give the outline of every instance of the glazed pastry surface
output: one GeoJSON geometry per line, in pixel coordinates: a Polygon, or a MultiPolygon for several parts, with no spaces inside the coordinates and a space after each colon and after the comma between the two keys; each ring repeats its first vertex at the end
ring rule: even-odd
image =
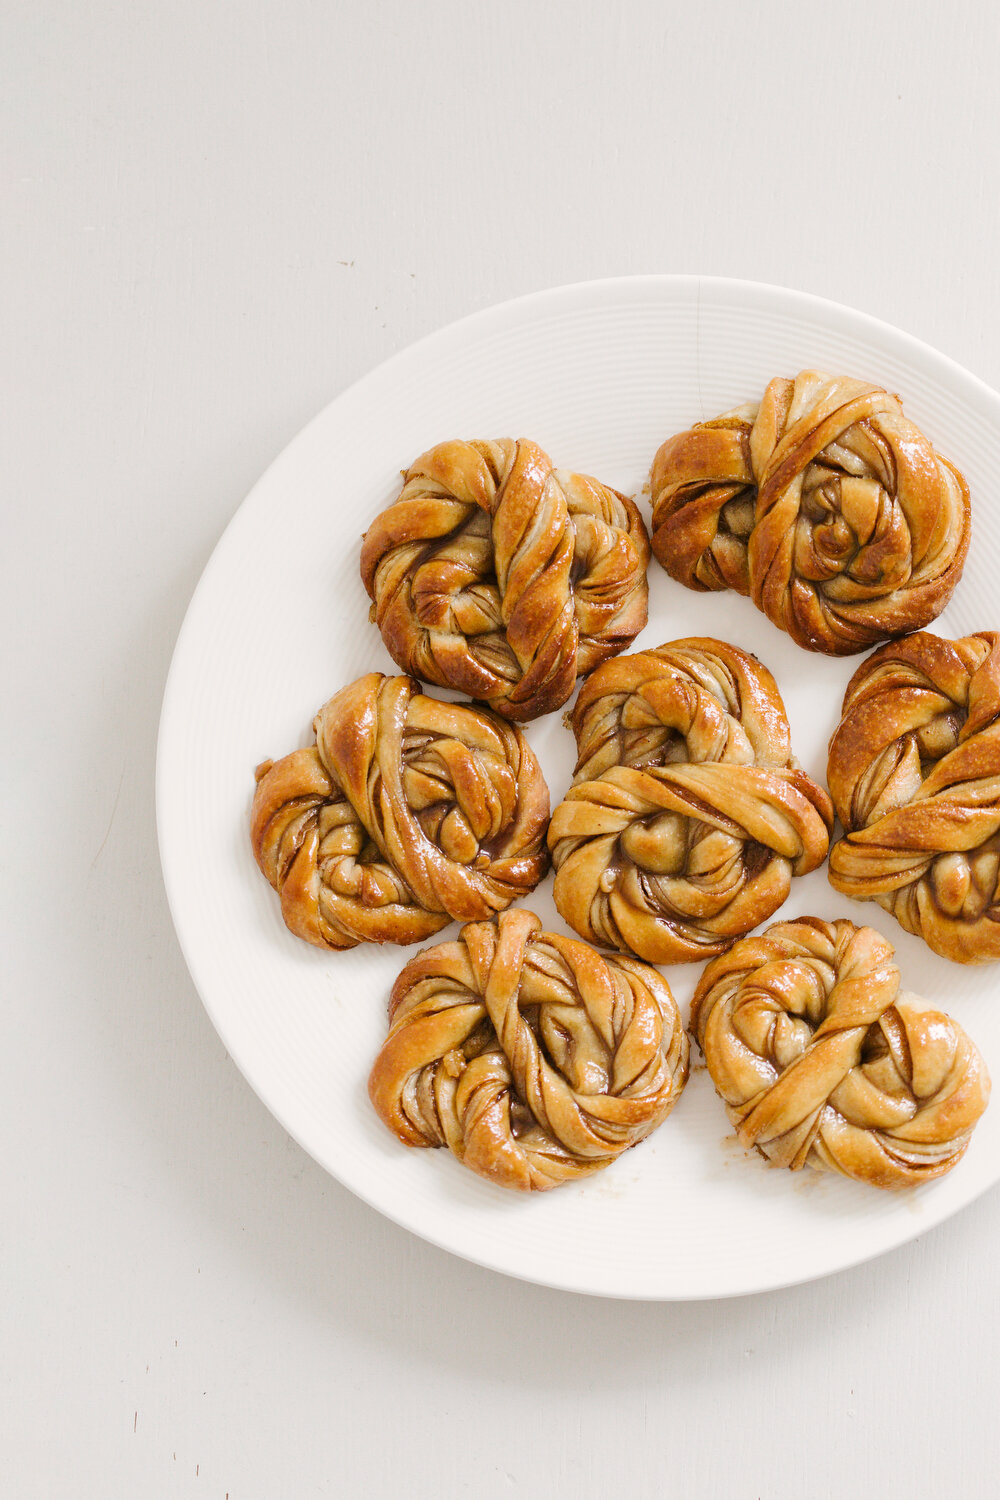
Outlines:
{"type": "Polygon", "coordinates": [[[671,576],[693,589],[732,589],[749,596],[771,621],[807,649],[838,655],[852,654],[930,623],[945,607],[961,575],[969,540],[969,495],[965,479],[905,416],[899,398],[868,382],[808,370],[791,379],[772,379],[759,405],[748,405],[668,439],[657,452],[652,468],[653,551],[671,576]]]}
{"type": "Polygon", "coordinates": [[[390,1031],[370,1074],[369,1093],[378,1115],[405,1145],[448,1148],[463,1164],[499,1185],[518,1190],[544,1190],[600,1170],[662,1123],[678,1098],[688,1074],[688,1042],[668,985],[654,969],[633,959],[604,956],[581,942],[543,931],[537,916],[517,908],[490,922],[467,924],[457,940],[428,948],[409,961],[394,985],[390,1003],[390,1031]]]}
{"type": "Polygon", "coordinates": [[[442,702],[424,695],[411,678],[370,673],[336,694],[315,716],[315,745],[259,766],[251,816],[251,843],[260,869],[280,895],[283,918],[293,933],[318,946],[342,949],[367,941],[406,944],[426,939],[453,919],[485,919],[533,889],[548,868],[544,837],[549,810],[548,792],[537,759],[520,730],[479,706],[442,702]]]}
{"type": "Polygon", "coordinates": [[[579,746],[575,782],[553,814],[547,837],[556,873],[554,895],[560,914],[583,937],[659,963],[698,961],[724,951],[734,940],[773,914],[789,894],[792,878],[817,868],[826,856],[833,816],[828,796],[793,760],[784,706],[772,675],[758,660],[736,647],[710,638],[690,638],[604,663],[583,685],[570,719],[579,746]]]}
{"type": "Polygon", "coordinates": [[[773,1165],[798,1169],[808,1164],[837,1172],[881,1188],[906,1188],[941,1176],[956,1166],[989,1099],[990,1079],[980,1054],[960,1025],[950,1017],[902,995],[892,945],[871,928],[807,918],[774,925],[761,935],[745,938],[706,967],[692,1003],[691,1028],[705,1055],[709,1073],[743,1144],[759,1149],[773,1165]]]}
{"type": "Polygon", "coordinates": [[[1000,960],[1000,637],[987,631],[950,642],[925,631],[883,646],[858,668],[846,690],[841,721],[830,742],[828,783],[845,834],[831,848],[829,878],[836,889],[857,900],[874,900],[939,954],[962,964],[1000,960]]]}
{"type": "Polygon", "coordinates": [[[634,502],[591,477],[556,469],[539,445],[523,439],[491,442],[445,441],[411,464],[397,500],[378,516],[364,537],[361,559],[362,580],[373,602],[372,615],[393,658],[406,672],[481,700],[510,720],[527,721],[564,704],[579,677],[628,645],[647,622],[648,537],[634,502]]]}

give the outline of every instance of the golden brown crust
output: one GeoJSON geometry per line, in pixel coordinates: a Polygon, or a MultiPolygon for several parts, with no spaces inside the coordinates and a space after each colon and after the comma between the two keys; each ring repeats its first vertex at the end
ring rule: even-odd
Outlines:
{"type": "Polygon", "coordinates": [[[982,963],[1000,960],[1000,634],[983,632],[954,641],[921,631],[880,648],[857,669],[846,690],[841,721],[830,743],[828,781],[845,834],[830,851],[829,879],[836,889],[856,899],[876,901],[938,953],[959,963],[982,963]]]}
{"type": "Polygon", "coordinates": [[[411,464],[397,500],[378,516],[363,538],[361,576],[387,649],[401,667],[419,677],[485,701],[506,718],[524,722],[558,707],[571,695],[577,677],[626,647],[646,623],[648,538],[637,508],[631,500],[590,477],[555,469],[539,445],[522,439],[491,442],[443,442],[411,464]]]}
{"type": "Polygon", "coordinates": [[[692,1003],[691,1029],[704,1053],[709,1072],[743,1145],[756,1147],[774,1166],[825,1168],[881,1188],[905,1188],[942,1176],[959,1162],[990,1096],[990,1078],[980,1053],[956,1021],[901,996],[892,945],[871,928],[857,928],[851,922],[801,918],[744,939],[705,968],[692,1003]]]}
{"type": "Polygon", "coordinates": [[[283,918],[293,932],[319,947],[348,948],[365,941],[406,944],[426,939],[453,919],[486,919],[535,887],[548,867],[544,836],[549,810],[548,791],[536,759],[521,730],[479,707],[441,702],[423,695],[414,679],[369,673],[335,695],[315,716],[316,745],[259,767],[251,817],[251,844],[260,869],[281,896],[283,918]]]}
{"type": "Polygon", "coordinates": [[[737,938],[771,915],[788,895],[792,877],[816,869],[826,856],[834,814],[825,791],[799,769],[791,756],[787,718],[773,676],[754,658],[730,644],[707,638],[691,638],[605,663],[584,684],[571,718],[579,750],[576,780],[553,815],[547,836],[556,872],[554,898],[561,915],[584,938],[629,951],[656,963],[697,961],[724,951],[737,938]]]}
{"type": "Polygon", "coordinates": [[[668,985],[656,971],[631,959],[606,957],[578,941],[542,931],[539,918],[520,908],[501,915],[497,921],[465,925],[457,941],[436,945],[415,956],[398,976],[390,999],[390,1031],[369,1076],[369,1097],[382,1120],[406,1146],[447,1146],[464,1165],[504,1187],[540,1191],[600,1170],[661,1124],[678,1098],[688,1074],[688,1043],[668,985]]]}
{"type": "Polygon", "coordinates": [[[964,478],[905,417],[898,398],[871,383],[804,370],[793,380],[773,379],[760,403],[670,438],[655,455],[651,478],[654,553],[671,575],[692,588],[732,588],[749,595],[770,620],[805,648],[837,655],[851,654],[929,623],[944,609],[962,572],[969,539],[969,495],[964,478]]]}
{"type": "Polygon", "coordinates": [[[650,477],[653,506],[652,551],[676,580],[695,590],[734,590],[745,595],[750,593],[746,546],[753,524],[756,493],[750,458],[750,434],[758,408],[751,405],[707,423],[702,423],[665,441],[655,456],[650,477]]]}

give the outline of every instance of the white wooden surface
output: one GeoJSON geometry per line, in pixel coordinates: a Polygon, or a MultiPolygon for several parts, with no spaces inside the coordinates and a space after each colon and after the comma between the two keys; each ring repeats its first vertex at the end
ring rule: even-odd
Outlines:
{"type": "Polygon", "coordinates": [[[293,1146],[236,1073],[200,1006],[173,935],[159,877],[153,822],[153,759],[159,702],[173,642],[195,581],[225,523],[261,469],[317,408],[393,350],[464,312],[543,285],[634,271],[697,271],[779,282],[851,303],[907,328],[999,385],[997,18],[986,3],[694,4],[349,4],[10,0],[3,7],[3,214],[5,815],[2,1080],[2,1492],[15,1498],[465,1496],[976,1496],[996,1493],[997,1194],[884,1261],[790,1292],[713,1305],[628,1305],[572,1297],[501,1279],[415,1241],[353,1199],[293,1146]]]}

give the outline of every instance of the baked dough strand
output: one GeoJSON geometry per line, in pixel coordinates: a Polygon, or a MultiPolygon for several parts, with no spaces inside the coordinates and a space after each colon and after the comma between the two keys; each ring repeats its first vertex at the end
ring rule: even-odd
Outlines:
{"type": "Polygon", "coordinates": [[[734,940],[770,916],[787,897],[793,877],[817,868],[826,856],[834,814],[827,795],[792,759],[787,718],[774,679],[762,664],[738,648],[710,638],[691,638],[605,663],[584,684],[571,716],[579,753],[575,782],[553,814],[547,837],[556,871],[554,897],[561,916],[586,939],[629,951],[655,963],[698,961],[724,951],[734,940]]]}
{"type": "Polygon", "coordinates": [[[334,696],[315,717],[316,745],[260,766],[251,817],[251,841],[259,867],[280,895],[284,919],[292,932],[321,947],[348,948],[365,941],[409,944],[429,937],[453,919],[485,919],[534,888],[549,866],[543,840],[549,811],[548,792],[537,761],[521,730],[479,707],[438,701],[423,695],[414,679],[369,673],[334,696]]]}
{"type": "Polygon", "coordinates": [[[361,572],[384,643],[397,664],[416,676],[484,700],[506,718],[525,722],[567,701],[578,677],[627,646],[647,621],[648,538],[634,502],[593,478],[553,468],[549,456],[535,443],[523,440],[443,442],[422,455],[406,471],[401,495],[373,522],[362,543],[361,572]]]}
{"type": "Polygon", "coordinates": [[[677,1100],[688,1074],[688,1043],[670,990],[657,971],[632,959],[607,957],[578,941],[542,931],[538,917],[518,908],[491,922],[465,925],[457,941],[436,945],[414,956],[399,975],[390,998],[390,1031],[370,1073],[369,1094],[379,1116],[404,1144],[425,1147],[447,1146],[464,1165],[504,1187],[540,1191],[600,1170],[662,1123],[677,1100]]]}
{"type": "Polygon", "coordinates": [[[755,1147],[775,1166],[825,1168],[881,1188],[905,1188],[950,1172],[967,1149],[972,1131],[988,1102],[991,1080],[979,1052],[956,1020],[902,996],[892,945],[871,928],[810,918],[774,925],[761,935],[745,938],[706,967],[692,1001],[691,1028],[705,1055],[708,1070],[742,1144],[755,1147]]]}
{"type": "Polygon", "coordinates": [[[828,782],[845,835],[831,848],[829,878],[836,889],[858,900],[874,900],[939,954],[960,963],[982,963],[1000,960],[1000,635],[986,631],[951,642],[925,631],[883,646],[861,665],[847,686],[841,721],[830,743],[828,782]]]}
{"type": "Polygon", "coordinates": [[[654,554],[672,576],[694,590],[732,589],[750,596],[771,621],[807,649],[838,655],[860,652],[882,640],[925,626],[944,609],[961,575],[969,540],[969,492],[963,477],[905,416],[898,397],[868,382],[806,370],[793,379],[771,380],[759,405],[748,405],[668,439],[655,455],[651,476],[654,554]]]}

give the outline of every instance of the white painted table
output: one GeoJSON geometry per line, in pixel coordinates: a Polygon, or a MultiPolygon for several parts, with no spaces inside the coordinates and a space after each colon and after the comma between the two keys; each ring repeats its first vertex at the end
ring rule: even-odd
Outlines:
{"type": "Polygon", "coordinates": [[[153,821],[153,758],[159,704],[172,645],[194,583],[224,525],[261,469],[316,409],[394,349],[477,306],[551,284],[638,270],[697,271],[784,283],[853,304],[911,330],[999,386],[997,23],[986,5],[699,6],[554,4],[331,5],[200,0],[158,7],[42,1],[6,8],[4,284],[6,808],[3,1085],[3,1492],[17,1499],[157,1497],[456,1496],[983,1496],[996,1493],[997,1192],[906,1250],[823,1283],[733,1303],[648,1306],[586,1300],[504,1280],[415,1241],[352,1198],[288,1140],[228,1061],[186,974],[161,891],[153,821]]]}

